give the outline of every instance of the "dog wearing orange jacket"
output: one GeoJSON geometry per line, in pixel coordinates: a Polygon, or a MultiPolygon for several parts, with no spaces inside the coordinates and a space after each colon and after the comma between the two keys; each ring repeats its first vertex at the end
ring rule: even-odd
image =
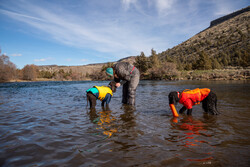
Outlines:
{"type": "Polygon", "coordinates": [[[178,102],[184,106],[179,110],[180,115],[181,114],[187,110],[187,114],[190,115],[192,114],[192,106],[199,104],[202,102],[202,107],[206,113],[209,113],[213,115],[218,115],[219,113],[217,109],[217,98],[216,94],[209,89],[207,88],[203,88],[201,89],[197,88],[193,90],[191,90],[187,89],[181,92],[173,91],[175,92],[170,92],[168,98],[169,96],[169,104],[177,104],[178,102]]]}

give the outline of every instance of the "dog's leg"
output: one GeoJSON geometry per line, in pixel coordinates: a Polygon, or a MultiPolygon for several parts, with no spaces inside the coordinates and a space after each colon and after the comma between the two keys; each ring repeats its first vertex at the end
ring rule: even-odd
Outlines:
{"type": "Polygon", "coordinates": [[[110,103],[106,103],[106,110],[109,111],[110,111],[109,104],[110,103]]]}
{"type": "Polygon", "coordinates": [[[208,101],[206,97],[202,102],[202,107],[205,112],[208,113],[209,109],[208,111],[209,108],[208,105],[208,101]]]}
{"type": "Polygon", "coordinates": [[[87,102],[86,109],[88,106],[89,98],[88,94],[88,92],[86,96],[87,102]]]}
{"type": "Polygon", "coordinates": [[[92,93],[88,93],[90,105],[90,108],[95,108],[96,104],[96,98],[92,93]]]}
{"type": "Polygon", "coordinates": [[[96,104],[96,97],[92,98],[92,108],[95,108],[96,104]]]}
{"type": "Polygon", "coordinates": [[[208,108],[207,103],[204,99],[204,101],[202,101],[202,107],[205,112],[208,113],[208,108]]]}
{"type": "Polygon", "coordinates": [[[216,109],[214,109],[216,113],[216,115],[220,114],[220,113],[217,109],[217,98],[216,94],[214,94],[215,96],[215,102],[214,100],[215,105],[214,108],[216,109]]]}
{"type": "Polygon", "coordinates": [[[192,109],[188,109],[187,111],[187,115],[191,115],[192,113],[192,109]]]}
{"type": "Polygon", "coordinates": [[[184,106],[179,110],[180,115],[181,114],[186,111],[187,108],[184,106]]]}
{"type": "Polygon", "coordinates": [[[91,109],[92,106],[91,95],[91,94],[92,93],[87,93],[87,107],[88,105],[88,101],[91,109]]]}
{"type": "Polygon", "coordinates": [[[216,115],[219,115],[220,113],[217,109],[217,100],[215,103],[215,107],[216,115]]]}
{"type": "Polygon", "coordinates": [[[218,115],[219,113],[217,110],[217,98],[216,94],[215,94],[211,91],[207,97],[203,100],[202,105],[203,108],[205,112],[207,112],[213,115],[218,115]]]}

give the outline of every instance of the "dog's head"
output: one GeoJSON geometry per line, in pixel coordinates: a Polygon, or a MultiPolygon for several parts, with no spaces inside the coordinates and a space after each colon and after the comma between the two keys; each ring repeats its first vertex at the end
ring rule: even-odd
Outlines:
{"type": "Polygon", "coordinates": [[[116,82],[115,81],[111,81],[108,86],[109,88],[110,86],[110,90],[111,89],[113,93],[116,92],[116,82]]]}
{"type": "Polygon", "coordinates": [[[174,91],[172,92],[170,92],[168,96],[169,100],[169,104],[174,104],[175,105],[178,101],[179,103],[178,92],[174,91]]]}

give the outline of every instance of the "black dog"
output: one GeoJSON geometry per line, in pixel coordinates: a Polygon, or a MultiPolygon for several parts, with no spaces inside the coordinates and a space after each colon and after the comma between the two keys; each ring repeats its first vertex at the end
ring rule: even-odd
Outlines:
{"type": "Polygon", "coordinates": [[[98,99],[102,101],[102,104],[100,105],[104,106],[105,102],[107,107],[108,106],[110,102],[114,92],[116,92],[116,82],[112,81],[111,81],[108,86],[95,86],[91,88],[86,91],[87,93],[87,107],[88,105],[88,100],[90,104],[90,108],[95,108],[96,104],[96,99],[98,99]]]}
{"type": "Polygon", "coordinates": [[[182,92],[181,93],[179,92],[173,91],[175,92],[170,92],[168,98],[169,96],[169,104],[175,104],[178,102],[182,104],[183,104],[183,106],[179,111],[180,115],[181,114],[186,110],[188,115],[191,115],[192,111],[192,106],[195,105],[200,104],[198,103],[202,102],[202,107],[206,113],[209,113],[214,115],[218,115],[219,113],[217,109],[217,97],[215,93],[206,88],[201,89],[197,88],[198,89],[190,90],[185,90],[182,92]]]}

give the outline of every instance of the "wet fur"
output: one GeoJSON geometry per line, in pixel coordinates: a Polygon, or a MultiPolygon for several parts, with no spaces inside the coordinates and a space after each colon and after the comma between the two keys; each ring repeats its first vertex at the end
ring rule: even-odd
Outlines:
{"type": "MultiPolygon", "coordinates": [[[[212,114],[213,115],[218,115],[219,113],[217,109],[217,97],[215,93],[211,91],[210,91],[209,95],[200,103],[202,103],[202,107],[205,112],[208,113],[212,114]]],[[[178,94],[175,90],[174,92],[170,92],[168,97],[169,99],[169,104],[173,104],[176,105],[179,101],[178,94]]],[[[187,109],[184,105],[179,111],[180,115],[181,114],[187,110],[187,114],[190,115],[192,114],[192,109],[187,109]]]]}
{"type": "MultiPolygon", "coordinates": [[[[97,100],[96,96],[94,95],[90,92],[88,92],[87,95],[87,107],[88,105],[88,101],[90,105],[90,108],[95,108],[96,104],[96,100],[97,100]]],[[[109,87],[110,87],[113,93],[116,92],[116,82],[112,81],[111,81],[108,86],[109,87]]],[[[102,101],[101,105],[104,106],[104,103],[106,102],[102,101]]],[[[108,108],[108,104],[106,104],[107,106],[108,108]]]]}

